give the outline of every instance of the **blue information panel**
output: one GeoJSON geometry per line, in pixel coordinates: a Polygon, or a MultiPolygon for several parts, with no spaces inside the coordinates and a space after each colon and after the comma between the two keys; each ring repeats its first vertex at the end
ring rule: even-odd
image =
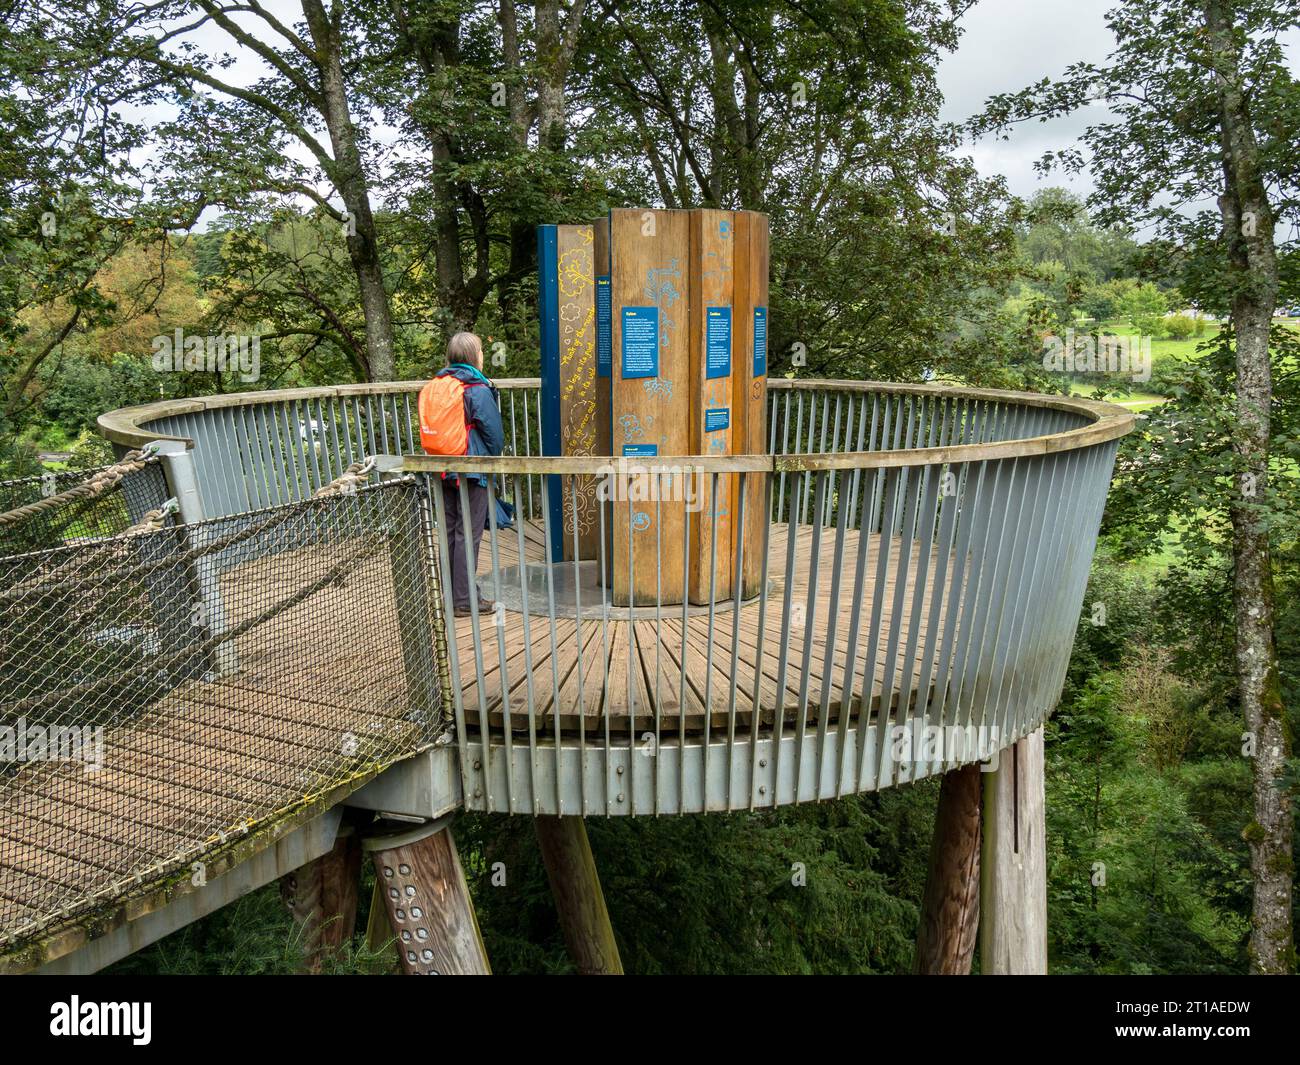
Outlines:
{"type": "Polygon", "coordinates": [[[626,307],[621,307],[622,334],[621,343],[622,377],[626,378],[658,377],[659,320],[657,307],[626,307]]]}
{"type": "Polygon", "coordinates": [[[653,444],[629,444],[623,446],[622,456],[627,457],[657,457],[657,445],[653,444]]]}
{"type": "Polygon", "coordinates": [[[711,306],[706,308],[705,326],[706,366],[706,377],[711,379],[731,376],[731,355],[732,311],[731,306],[711,306]]]}
{"type": "Polygon", "coordinates": [[[756,378],[765,375],[767,371],[766,363],[767,359],[767,307],[755,307],[753,325],[753,363],[752,376],[756,378]]]}
{"type": "Polygon", "coordinates": [[[715,408],[705,410],[705,432],[712,432],[727,429],[729,425],[729,408],[715,408]]]}
{"type": "Polygon", "coordinates": [[[595,297],[597,336],[597,373],[599,377],[609,377],[612,372],[612,310],[610,280],[609,275],[595,277],[595,297]]]}

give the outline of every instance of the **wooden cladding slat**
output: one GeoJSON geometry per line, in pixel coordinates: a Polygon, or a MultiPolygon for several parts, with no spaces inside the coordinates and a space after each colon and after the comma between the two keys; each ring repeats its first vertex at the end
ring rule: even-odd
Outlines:
{"type": "MultiPolygon", "coordinates": [[[[733,395],[736,426],[733,430],[734,454],[765,454],[768,449],[767,406],[769,225],[765,214],[743,211],[735,213],[736,242],[735,263],[733,395]]],[[[735,528],[733,535],[744,535],[742,598],[749,598],[759,594],[762,571],[764,529],[769,519],[765,504],[767,477],[763,475],[747,476],[743,528],[735,528]]]]}
{"type": "MultiPolygon", "coordinates": [[[[597,262],[594,225],[561,225],[555,227],[556,370],[558,397],[559,437],[561,455],[608,455],[610,426],[609,381],[597,374],[596,286],[597,262]]],[[[598,553],[599,524],[596,477],[589,475],[564,484],[560,504],[562,516],[562,556],[571,562],[575,549],[575,514],[576,510],[578,558],[595,558],[598,553]]],[[[558,478],[551,481],[554,491],[561,491],[558,478]]]]}
{"type": "MultiPolygon", "coordinates": [[[[612,436],[615,456],[687,455],[691,450],[690,341],[690,213],[685,211],[613,210],[610,215],[612,324],[612,436]],[[647,354],[637,336],[654,329],[658,341],[647,354]]],[[[613,503],[613,596],[615,604],[680,602],[684,593],[684,552],[685,508],[682,502],[633,500],[653,487],[642,482],[629,486],[629,500],[613,503]]]]}
{"type": "MultiPolygon", "coordinates": [[[[733,374],[735,370],[735,213],[730,211],[697,210],[690,212],[689,287],[691,354],[691,449],[694,454],[722,455],[733,454],[733,374]],[[725,333],[727,364],[724,369],[710,355],[710,333],[715,353],[722,346],[717,339],[725,333]]],[[[733,516],[735,507],[732,476],[719,476],[715,492],[709,476],[700,487],[702,499],[691,528],[690,598],[693,603],[707,603],[713,597],[730,599],[734,551],[733,516]]]]}

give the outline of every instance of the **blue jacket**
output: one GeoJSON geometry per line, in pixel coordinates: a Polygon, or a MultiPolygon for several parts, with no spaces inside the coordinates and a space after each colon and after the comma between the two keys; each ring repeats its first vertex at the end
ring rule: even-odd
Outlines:
{"type": "MultiPolygon", "coordinates": [[[[436,376],[453,376],[467,385],[464,391],[465,422],[469,428],[468,454],[495,456],[502,454],[504,443],[504,430],[500,412],[498,390],[479,370],[467,364],[456,363],[441,370],[436,376]]],[[[486,476],[474,475],[469,479],[486,487],[486,476]]]]}

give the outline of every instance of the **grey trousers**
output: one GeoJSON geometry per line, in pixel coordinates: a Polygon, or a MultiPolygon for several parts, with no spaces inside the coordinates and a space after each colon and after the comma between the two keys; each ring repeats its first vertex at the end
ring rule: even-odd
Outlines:
{"type": "MultiPolygon", "coordinates": [[[[448,479],[444,484],[444,503],[452,578],[453,608],[468,610],[471,604],[469,579],[466,566],[467,547],[470,553],[470,568],[477,574],[479,545],[487,523],[488,493],[486,487],[469,480],[464,481],[468,503],[468,516],[462,513],[460,489],[456,481],[448,479]]],[[[476,597],[481,601],[482,597],[475,584],[476,597]]]]}

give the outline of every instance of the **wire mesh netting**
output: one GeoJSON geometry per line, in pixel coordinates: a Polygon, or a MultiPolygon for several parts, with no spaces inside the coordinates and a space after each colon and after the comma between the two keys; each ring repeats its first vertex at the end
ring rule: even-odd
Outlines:
{"type": "Polygon", "coordinates": [[[90,540],[0,558],[0,949],[12,948],[57,919],[70,917],[123,890],[177,870],[223,842],[428,746],[445,730],[445,662],[440,670],[441,601],[432,560],[427,498],[409,478],[193,525],[90,540]]]}
{"type": "Polygon", "coordinates": [[[121,533],[146,512],[162,505],[168,496],[165,477],[157,460],[146,459],[95,469],[50,470],[36,476],[0,481],[0,516],[23,508],[29,512],[0,523],[0,554],[9,555],[87,541],[121,533]],[[71,491],[74,497],[60,503],[55,497],[71,491]]]}

